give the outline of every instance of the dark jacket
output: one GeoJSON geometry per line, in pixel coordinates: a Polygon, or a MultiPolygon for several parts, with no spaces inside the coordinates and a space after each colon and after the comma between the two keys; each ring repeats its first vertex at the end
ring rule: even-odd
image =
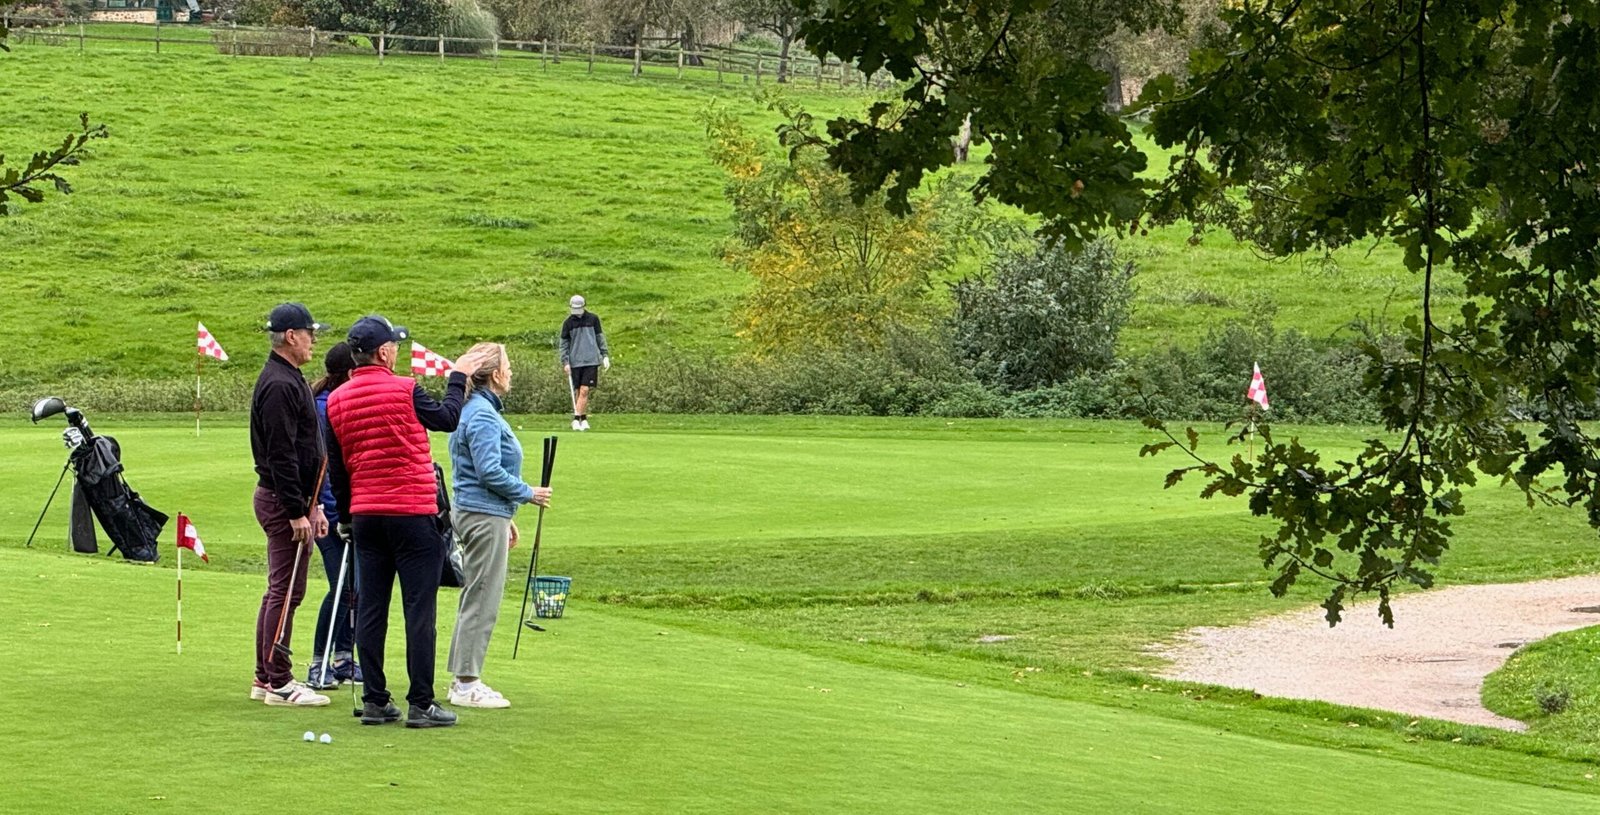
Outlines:
{"type": "Polygon", "coordinates": [[[296,518],[309,515],[316,497],[325,459],[325,451],[313,394],[299,369],[272,351],[258,379],[252,399],[250,415],[250,439],[259,485],[273,492],[286,512],[296,518]]]}

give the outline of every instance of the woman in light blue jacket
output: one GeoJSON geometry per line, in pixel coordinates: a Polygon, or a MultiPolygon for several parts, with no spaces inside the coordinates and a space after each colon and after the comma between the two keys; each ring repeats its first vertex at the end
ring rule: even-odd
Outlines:
{"type": "Polygon", "coordinates": [[[551,489],[529,485],[521,479],[522,446],[501,414],[503,396],[510,388],[512,371],[503,345],[481,342],[470,350],[485,355],[488,362],[470,381],[470,395],[463,406],[457,430],[450,435],[448,447],[454,472],[453,528],[462,548],[463,586],[447,664],[455,678],[450,687],[449,703],[458,707],[505,708],[511,703],[481,681],[482,667],[501,604],[507,573],[508,550],[517,543],[517,531],[513,518],[521,503],[548,506],[551,489]]]}

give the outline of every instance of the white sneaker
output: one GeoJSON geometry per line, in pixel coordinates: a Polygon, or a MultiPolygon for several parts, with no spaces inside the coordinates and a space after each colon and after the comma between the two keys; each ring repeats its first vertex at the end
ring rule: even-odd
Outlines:
{"type": "Polygon", "coordinates": [[[270,690],[269,686],[259,681],[253,679],[250,691],[250,699],[253,701],[264,701],[270,690]]]}
{"type": "Polygon", "coordinates": [[[571,424],[572,430],[576,431],[580,431],[584,429],[583,424],[580,420],[574,419],[571,424]]]}
{"type": "Polygon", "coordinates": [[[449,702],[452,706],[497,709],[510,707],[510,702],[501,695],[479,680],[465,687],[456,682],[452,682],[449,697],[449,702]]]}
{"type": "Polygon", "coordinates": [[[579,429],[581,431],[587,431],[591,428],[587,419],[581,421],[579,429]]]}
{"type": "Polygon", "coordinates": [[[327,706],[330,702],[329,697],[315,692],[296,680],[291,680],[282,687],[268,690],[264,698],[265,704],[269,706],[327,706]]]}

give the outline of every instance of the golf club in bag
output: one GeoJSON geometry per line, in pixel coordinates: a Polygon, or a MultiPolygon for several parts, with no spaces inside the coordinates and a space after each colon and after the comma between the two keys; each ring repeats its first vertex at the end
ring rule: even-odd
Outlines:
{"type": "MultiPolygon", "coordinates": [[[[72,531],[73,547],[78,552],[96,553],[98,549],[87,515],[91,512],[112,542],[112,551],[121,550],[125,559],[143,562],[159,561],[158,539],[169,517],[148,506],[126,483],[118,444],[113,437],[94,434],[80,410],[67,406],[60,397],[46,397],[32,407],[31,416],[33,423],[52,416],[64,414],[68,425],[62,439],[70,451],[67,462],[57,483],[58,490],[68,468],[75,473],[72,531]]],[[[56,493],[52,491],[35,527],[35,533],[56,493]]]]}
{"type": "MultiPolygon", "coordinates": [[[[523,594],[516,639],[514,644],[513,659],[516,658],[520,644],[520,636],[523,625],[538,631],[545,630],[526,617],[526,608],[528,597],[536,572],[536,566],[539,553],[545,507],[541,506],[538,512],[535,537],[523,594]]],[[[549,488],[558,438],[552,435],[543,439],[543,457],[540,486],[549,488]]]]}

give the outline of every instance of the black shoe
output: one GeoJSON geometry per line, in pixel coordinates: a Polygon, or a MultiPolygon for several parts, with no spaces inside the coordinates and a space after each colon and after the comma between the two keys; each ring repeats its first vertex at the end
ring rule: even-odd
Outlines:
{"type": "Polygon", "coordinates": [[[400,720],[400,710],[391,701],[381,704],[369,702],[364,704],[360,718],[363,725],[380,725],[394,722],[400,720]]]}
{"type": "Polygon", "coordinates": [[[444,709],[435,703],[425,708],[414,705],[410,705],[405,727],[412,728],[449,727],[457,724],[457,715],[453,712],[444,709]]]}

